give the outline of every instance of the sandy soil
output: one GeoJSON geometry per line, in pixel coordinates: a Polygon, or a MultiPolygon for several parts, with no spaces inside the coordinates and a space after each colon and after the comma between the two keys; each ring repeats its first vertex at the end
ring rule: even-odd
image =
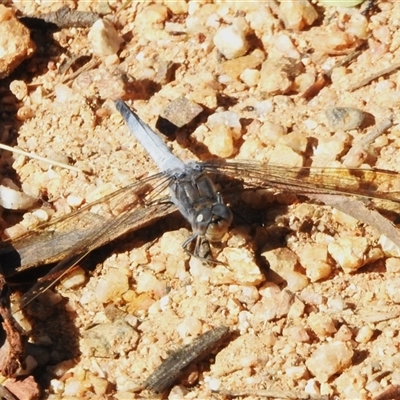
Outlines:
{"type": "MultiPolygon", "coordinates": [[[[396,112],[400,98],[399,73],[395,70],[369,81],[365,79],[398,63],[400,2],[377,1],[366,16],[360,8],[327,7],[302,1],[268,2],[128,2],[124,9],[121,2],[65,1],[72,8],[100,13],[116,28],[104,27],[117,51],[110,52],[101,35],[88,28],[65,28],[52,32],[35,29],[32,36],[38,48],[36,55],[1,83],[4,109],[2,141],[48,158],[73,165],[83,172],[77,172],[9,153],[2,154],[3,175],[11,177],[29,195],[44,200],[29,213],[2,212],[3,237],[16,235],[44,220],[57,218],[157,171],[156,167],[131,135],[113,106],[113,99],[122,98],[152,127],[157,125],[175,154],[184,160],[217,158],[266,160],[290,166],[335,167],[350,166],[346,155],[380,122],[394,114],[394,126],[366,146],[350,163],[352,167],[381,168],[399,172],[399,138],[396,112]],[[173,119],[166,107],[183,96],[190,101],[175,113],[187,115],[186,125],[177,130],[159,119],[160,114],[173,119]],[[357,108],[337,124],[328,109],[341,106],[357,108]],[[87,56],[62,73],[59,67],[76,56],[87,56]],[[309,96],[306,90],[325,75],[325,83],[309,96]],[[190,117],[195,103],[204,108],[199,117],[190,117]]],[[[100,398],[124,399],[157,396],[139,387],[168,355],[206,331],[222,325],[230,327],[232,334],[216,352],[194,365],[164,396],[168,398],[261,398],[388,399],[400,397],[399,317],[400,313],[400,252],[388,244],[376,229],[334,209],[292,194],[245,192],[232,197],[225,193],[235,211],[234,225],[221,243],[213,247],[214,256],[230,265],[205,266],[182,250],[181,244],[190,236],[190,226],[175,214],[114,242],[92,256],[70,277],[31,304],[18,319],[36,344],[29,362],[40,364],[34,373],[47,399],[100,398]]],[[[61,3],[23,1],[12,5],[24,15],[36,15],[58,10],[61,3]]]]}

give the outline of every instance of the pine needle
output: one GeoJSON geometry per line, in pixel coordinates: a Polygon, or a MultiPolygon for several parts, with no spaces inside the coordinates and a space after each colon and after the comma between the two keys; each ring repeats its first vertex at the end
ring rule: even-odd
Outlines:
{"type": "Polygon", "coordinates": [[[0,149],[2,149],[18,154],[47,163],[56,166],[74,171],[83,173],[85,172],[80,169],[57,161],[42,157],[34,153],[30,153],[17,148],[16,148],[0,143],[0,149]]]}

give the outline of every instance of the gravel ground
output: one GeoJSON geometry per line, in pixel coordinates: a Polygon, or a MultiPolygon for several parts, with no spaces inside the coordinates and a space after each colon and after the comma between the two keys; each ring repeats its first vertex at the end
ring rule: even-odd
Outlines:
{"type": "MultiPolygon", "coordinates": [[[[398,65],[400,1],[376,1],[366,16],[362,12],[366,6],[347,8],[290,0],[258,2],[126,2],[64,1],[70,8],[99,13],[105,17],[89,28],[65,27],[51,33],[34,28],[32,37],[37,47],[35,55],[0,83],[2,113],[2,142],[74,166],[84,172],[71,171],[20,155],[2,153],[2,169],[30,196],[44,200],[28,213],[4,211],[2,216],[3,238],[12,237],[41,222],[61,216],[158,170],[129,132],[113,106],[113,99],[122,98],[151,126],[158,126],[176,155],[185,160],[219,158],[260,160],[289,166],[382,168],[400,172],[399,131],[396,112],[400,98],[400,74],[386,69],[398,65]],[[394,114],[393,126],[355,154],[351,152],[373,127],[394,114]],[[173,130],[160,115],[183,128],[173,130]],[[75,57],[71,68],[61,71],[75,57]],[[333,107],[352,107],[343,111],[333,107]]],[[[169,399],[228,398],[355,399],[394,399],[400,397],[399,319],[400,315],[400,253],[375,228],[322,204],[277,191],[245,192],[230,198],[236,216],[232,228],[221,243],[212,248],[217,259],[227,263],[210,267],[187,255],[181,246],[191,233],[187,224],[176,213],[97,252],[58,285],[15,316],[36,345],[28,360],[46,399],[93,398],[128,399],[157,396],[140,385],[170,353],[215,327],[228,326],[233,333],[208,358],[191,366],[164,396],[169,399]]],[[[27,17],[57,11],[62,2],[15,1],[11,7],[27,17]]]]}

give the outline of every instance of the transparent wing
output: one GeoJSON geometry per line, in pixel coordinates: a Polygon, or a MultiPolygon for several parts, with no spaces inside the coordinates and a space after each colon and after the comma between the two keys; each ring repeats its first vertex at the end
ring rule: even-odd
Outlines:
{"type": "Polygon", "coordinates": [[[237,161],[214,160],[201,163],[211,173],[219,172],[231,178],[243,181],[245,186],[265,188],[271,187],[301,194],[314,193],[345,194],[378,199],[388,200],[393,202],[400,203],[400,174],[396,172],[381,170],[334,168],[299,167],[299,168],[272,165],[265,163],[250,161],[237,161]]]}
{"type": "Polygon", "coordinates": [[[4,244],[0,250],[1,262],[5,275],[10,276],[16,273],[44,264],[60,261],[45,277],[39,279],[37,283],[23,297],[21,306],[26,305],[38,295],[54,284],[78,262],[90,252],[128,232],[136,230],[150,223],[156,219],[175,211],[175,206],[171,203],[157,201],[157,199],[169,185],[171,178],[163,174],[158,174],[127,186],[79,210],[50,223],[39,227],[35,230],[4,244]],[[7,253],[18,252],[20,265],[15,268],[7,270],[7,253]]]}

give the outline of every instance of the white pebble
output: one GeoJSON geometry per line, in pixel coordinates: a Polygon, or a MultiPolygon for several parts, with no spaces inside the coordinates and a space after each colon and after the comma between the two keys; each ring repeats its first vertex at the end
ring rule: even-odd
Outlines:
{"type": "Polygon", "coordinates": [[[241,73],[240,78],[247,86],[251,87],[255,86],[259,83],[260,75],[260,71],[256,69],[248,68],[247,68],[241,73]]]}
{"type": "Polygon", "coordinates": [[[107,21],[108,20],[98,19],[92,26],[88,34],[88,38],[91,44],[93,52],[97,55],[102,56],[106,56],[117,53],[123,40],[120,37],[111,22],[107,21]]]}
{"type": "Polygon", "coordinates": [[[65,386],[63,396],[69,396],[76,397],[80,397],[79,395],[81,390],[82,384],[80,381],[76,380],[71,378],[72,379],[68,379],[65,383],[65,386]]]}
{"type": "Polygon", "coordinates": [[[353,351],[350,344],[337,341],[328,343],[324,343],[315,350],[310,358],[306,361],[306,365],[309,370],[316,378],[320,382],[325,382],[332,376],[346,369],[351,363],[353,355],[353,351]]]}
{"type": "Polygon", "coordinates": [[[71,207],[75,208],[81,206],[83,202],[83,198],[79,196],[72,195],[68,195],[66,201],[67,199],[67,204],[71,207]]]}
{"type": "Polygon", "coordinates": [[[356,342],[361,343],[365,343],[369,342],[372,337],[374,333],[374,331],[370,326],[366,325],[363,325],[359,330],[355,338],[356,342]]]}
{"type": "Polygon", "coordinates": [[[221,380],[218,378],[211,378],[208,382],[209,389],[212,391],[218,391],[220,389],[221,385],[221,380]]]}
{"type": "Polygon", "coordinates": [[[386,282],[386,292],[391,300],[395,303],[400,303],[400,277],[394,277],[386,282]]]}
{"type": "Polygon", "coordinates": [[[233,132],[231,128],[224,125],[220,125],[214,128],[207,136],[204,141],[205,145],[207,146],[210,153],[222,158],[230,157],[234,153],[233,138],[233,132]]]}
{"type": "Polygon", "coordinates": [[[74,269],[64,277],[61,281],[62,286],[66,289],[70,289],[78,287],[84,283],[86,279],[85,272],[82,268],[79,267],[74,269]]]}
{"type": "Polygon", "coordinates": [[[239,28],[235,26],[231,25],[232,26],[224,27],[220,28],[216,33],[213,40],[214,44],[221,53],[228,59],[233,59],[242,56],[247,52],[248,46],[245,35],[245,32],[239,28]]]}
{"type": "Polygon", "coordinates": [[[329,243],[328,248],[329,253],[332,257],[340,266],[346,273],[350,273],[355,271],[365,265],[365,259],[368,248],[368,240],[364,237],[358,237],[355,236],[351,237],[344,237],[338,238],[335,242],[329,243]]]}
{"type": "Polygon", "coordinates": [[[194,317],[190,316],[188,317],[187,317],[178,325],[176,329],[178,333],[181,338],[187,338],[185,337],[190,336],[194,337],[197,336],[201,333],[202,329],[202,324],[200,320],[194,317]]]}
{"type": "Polygon", "coordinates": [[[127,291],[129,287],[128,279],[126,275],[117,270],[109,270],[99,281],[95,290],[95,295],[98,301],[104,303],[117,298],[127,291]]]}

